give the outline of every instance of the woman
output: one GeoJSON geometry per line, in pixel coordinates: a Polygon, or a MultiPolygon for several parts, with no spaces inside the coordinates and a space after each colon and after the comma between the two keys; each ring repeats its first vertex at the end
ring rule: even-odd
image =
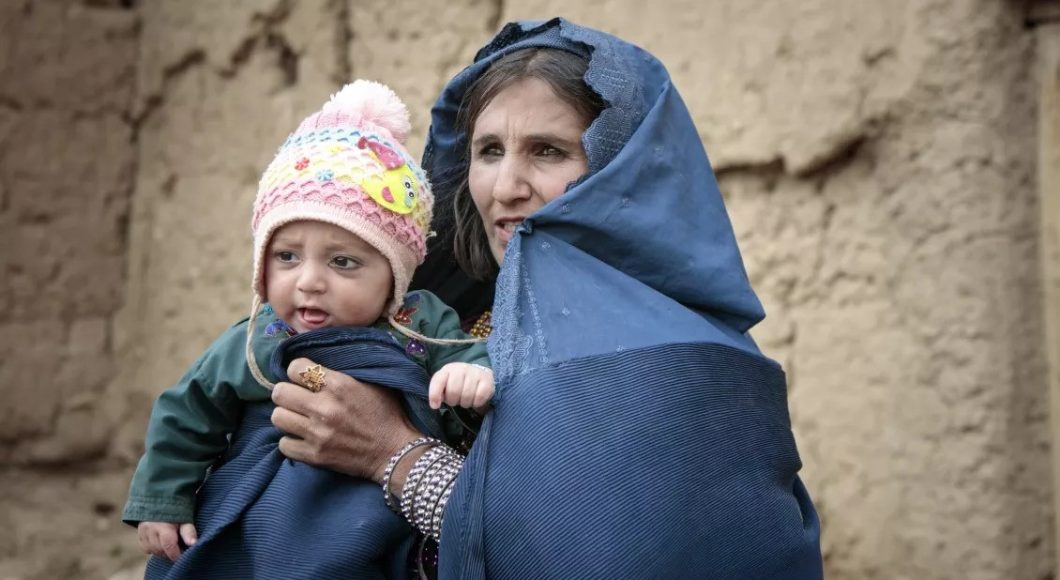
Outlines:
{"type": "MultiPolygon", "coordinates": [[[[451,189],[457,224],[441,232],[455,230],[452,245],[466,271],[479,276],[492,274],[481,258],[491,254],[499,265],[489,347],[498,390],[468,458],[430,445],[412,446],[421,438],[389,394],[340,376],[320,394],[282,383],[274,392],[274,424],[292,436],[280,442],[285,455],[385,484],[420,530],[440,536],[439,577],[634,578],[645,577],[820,578],[817,513],[796,474],[800,466],[789,424],[782,370],[760,354],[746,331],[764,316],[748,281],[720,195],[694,125],[662,65],[649,54],[614,37],[558,20],[508,25],[444,91],[434,109],[424,165],[440,193],[451,189]]],[[[288,370],[293,379],[310,363],[299,359],[288,370]]],[[[434,279],[436,291],[452,281],[434,279]]]]}

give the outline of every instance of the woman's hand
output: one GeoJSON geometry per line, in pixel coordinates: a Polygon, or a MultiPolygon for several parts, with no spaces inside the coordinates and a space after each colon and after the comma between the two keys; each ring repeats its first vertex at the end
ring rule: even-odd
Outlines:
{"type": "Polygon", "coordinates": [[[354,476],[381,483],[388,458],[407,443],[421,436],[409,421],[395,395],[381,388],[363,383],[341,373],[325,370],[326,387],[315,393],[301,386],[301,372],[314,364],[307,359],[301,358],[291,362],[287,370],[291,382],[279,382],[272,391],[272,400],[277,406],[272,415],[272,424],[287,434],[279,441],[279,449],[286,457],[354,476]]]}

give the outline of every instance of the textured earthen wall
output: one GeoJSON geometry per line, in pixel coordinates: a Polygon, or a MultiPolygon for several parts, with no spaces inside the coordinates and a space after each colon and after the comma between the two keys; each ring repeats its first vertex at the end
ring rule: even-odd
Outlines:
{"type": "Polygon", "coordinates": [[[133,183],[135,151],[129,117],[137,53],[135,19],[121,8],[84,6],[82,2],[47,2],[4,2],[0,10],[0,225],[5,237],[0,285],[0,350],[18,355],[0,359],[0,442],[0,460],[27,462],[54,462],[102,452],[106,445],[88,418],[95,414],[100,392],[115,369],[111,319],[122,303],[128,205],[133,183]]]}
{"type": "Polygon", "coordinates": [[[307,113],[320,105],[349,72],[341,49],[348,39],[342,17],[346,5],[336,2],[163,2],[144,3],[139,11],[143,24],[137,100],[143,118],[139,126],[139,166],[131,219],[127,301],[120,317],[118,344],[124,355],[123,375],[112,387],[130,402],[123,429],[115,441],[114,453],[130,458],[139,454],[146,409],[161,387],[171,384],[220,332],[250,311],[250,209],[260,174],[285,137],[307,113]]]}
{"type": "Polygon", "coordinates": [[[368,76],[391,85],[410,105],[414,123],[413,152],[421,149],[431,101],[503,21],[560,14],[622,36],[651,50],[666,63],[697,122],[719,176],[752,279],[770,314],[754,336],[788,370],[795,428],[805,464],[804,475],[821,513],[830,579],[1040,579],[1053,575],[1052,511],[1035,185],[1036,119],[1032,32],[1024,27],[1020,3],[995,0],[804,0],[784,3],[735,0],[476,2],[330,0],[150,1],[121,12],[119,2],[27,2],[0,7],[0,12],[0,216],[17,250],[1,254],[6,278],[1,282],[0,339],[17,355],[0,363],[0,394],[9,399],[0,427],[10,457],[26,462],[102,453],[101,439],[111,444],[90,473],[45,475],[25,468],[0,479],[22,499],[12,534],[22,543],[12,551],[0,534],[0,574],[55,578],[55,570],[78,570],[82,577],[101,577],[137,561],[132,531],[106,527],[140,445],[150,400],[177,377],[213,338],[249,308],[249,208],[259,174],[288,132],[346,79],[368,76]],[[55,559],[58,545],[85,554],[83,535],[35,526],[22,519],[56,506],[92,516],[84,521],[101,528],[93,548],[112,557],[55,559]],[[77,79],[78,88],[43,98],[12,73],[53,61],[54,77],[77,79]],[[54,385],[28,379],[36,362],[63,370],[54,385]],[[65,36],[54,36],[55,19],[87,18],[65,36]],[[75,177],[56,171],[55,152],[67,152],[75,177]],[[90,435],[64,443],[63,424],[90,435]],[[44,238],[48,268],[31,260],[44,238]]]}
{"type": "MultiPolygon", "coordinates": [[[[0,255],[0,430],[0,464],[25,468],[24,474],[5,469],[0,478],[0,577],[77,576],[80,560],[110,560],[109,547],[91,542],[93,528],[109,509],[99,489],[74,483],[78,477],[64,466],[101,458],[107,451],[111,429],[106,417],[110,405],[103,392],[118,368],[113,319],[123,302],[129,204],[135,172],[136,152],[131,114],[138,41],[135,15],[118,2],[44,1],[10,0],[0,4],[0,228],[4,239],[0,255]],[[58,496],[79,497],[76,517],[45,521],[58,496]],[[51,497],[33,495],[42,480],[41,469],[62,474],[51,497]],[[81,528],[81,548],[71,549],[69,536],[50,532],[57,523],[81,528]]],[[[113,476],[111,488],[122,480],[113,476]]]]}

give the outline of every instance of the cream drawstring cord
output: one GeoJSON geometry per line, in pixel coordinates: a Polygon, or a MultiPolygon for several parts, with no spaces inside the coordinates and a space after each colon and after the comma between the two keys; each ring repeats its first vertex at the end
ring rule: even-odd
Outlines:
{"type": "Polygon", "coordinates": [[[270,391],[274,388],[274,384],[269,381],[262,372],[259,367],[252,347],[252,343],[255,332],[256,319],[262,304],[260,296],[255,293],[247,330],[246,351],[246,357],[249,369],[252,375],[259,384],[270,391]]]}
{"type": "MultiPolygon", "coordinates": [[[[265,377],[258,364],[252,347],[252,343],[255,332],[256,320],[262,305],[261,297],[255,293],[248,325],[246,347],[246,357],[249,369],[252,375],[259,384],[271,391],[275,385],[265,377]]],[[[408,337],[425,343],[439,345],[460,345],[486,342],[486,338],[452,339],[431,338],[410,329],[401,324],[394,318],[394,314],[388,314],[387,321],[394,329],[408,337]]]]}
{"type": "Polygon", "coordinates": [[[388,323],[398,331],[406,336],[426,343],[438,345],[459,345],[480,343],[486,341],[486,338],[455,339],[451,339],[431,338],[412,330],[397,322],[393,314],[389,314],[387,319],[388,323]]]}

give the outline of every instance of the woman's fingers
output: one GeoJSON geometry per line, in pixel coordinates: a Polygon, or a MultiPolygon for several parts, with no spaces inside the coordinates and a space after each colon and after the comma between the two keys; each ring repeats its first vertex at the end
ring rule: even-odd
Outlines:
{"type": "Polygon", "coordinates": [[[324,387],[315,393],[300,386],[303,380],[300,374],[315,363],[303,358],[292,361],[287,370],[291,381],[276,384],[271,397],[277,407],[272,416],[273,425],[288,434],[280,440],[279,450],[287,457],[350,475],[380,481],[389,456],[407,442],[420,436],[405,416],[398,398],[388,390],[360,382],[343,373],[324,369],[324,387]]]}
{"type": "Polygon", "coordinates": [[[322,368],[325,375],[326,388],[318,392],[311,391],[304,386],[305,379],[300,374],[314,364],[309,359],[299,358],[292,361],[288,366],[288,377],[291,382],[279,382],[273,388],[271,397],[274,403],[278,406],[303,415],[310,415],[319,402],[316,398],[338,382],[346,376],[338,373],[333,373],[330,369],[322,368]]]}
{"type": "MultiPolygon", "coordinates": [[[[288,377],[291,382],[306,388],[306,379],[303,375],[308,368],[312,366],[316,366],[311,360],[304,358],[298,358],[291,361],[287,368],[288,377]]],[[[332,377],[336,375],[328,368],[321,367],[321,371],[325,374],[323,379],[326,385],[330,385],[332,377]]]]}
{"type": "Polygon", "coordinates": [[[285,433],[303,439],[309,438],[312,424],[310,419],[306,416],[284,407],[278,403],[271,414],[271,420],[274,426],[285,433]]]}
{"type": "Polygon", "coordinates": [[[281,453],[287,458],[298,461],[315,465],[319,465],[317,448],[304,440],[295,438],[289,436],[285,436],[280,439],[278,446],[281,453]]]}
{"type": "Polygon", "coordinates": [[[312,398],[314,394],[297,384],[286,382],[281,382],[274,385],[271,395],[272,401],[278,406],[300,414],[307,414],[311,405],[312,398]]]}

